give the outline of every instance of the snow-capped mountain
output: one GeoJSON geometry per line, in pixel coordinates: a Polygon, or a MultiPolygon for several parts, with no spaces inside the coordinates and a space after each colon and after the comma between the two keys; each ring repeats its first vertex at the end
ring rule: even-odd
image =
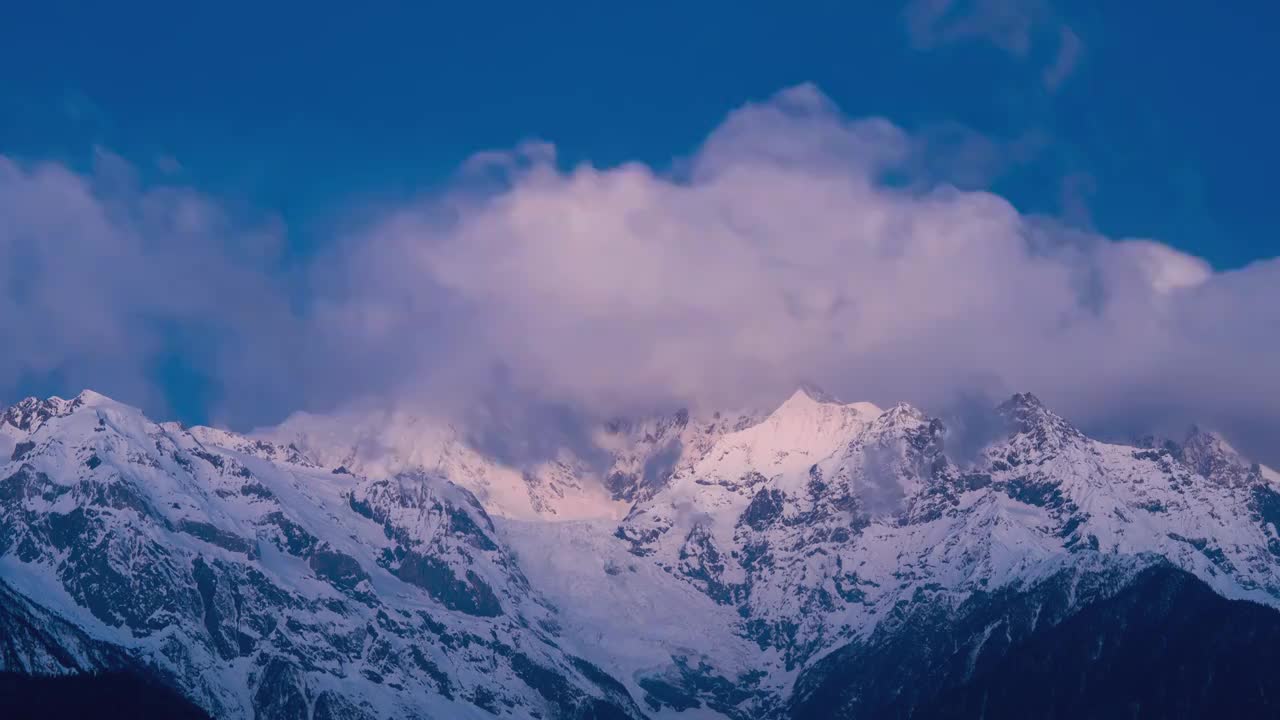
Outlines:
{"type": "Polygon", "coordinates": [[[382,477],[359,476],[305,461],[296,449],[210,430],[152,423],[133,409],[87,391],[73,400],[26,401],[5,413],[1,422],[13,446],[0,474],[0,572],[5,590],[32,607],[23,613],[58,619],[46,633],[6,636],[5,669],[78,671],[118,666],[122,658],[151,669],[217,717],[344,718],[377,717],[484,717],[494,712],[533,717],[640,717],[640,712],[618,681],[576,655],[557,631],[555,612],[534,593],[475,495],[430,473],[415,470],[382,477]]]}
{"type": "Polygon", "coordinates": [[[947,457],[945,425],[904,404],[882,412],[872,405],[823,402],[800,391],[760,424],[723,438],[689,471],[676,474],[662,493],[636,505],[617,531],[635,555],[652,561],[740,614],[739,632],[759,643],[764,677],[780,680],[781,692],[828,653],[910,625],[913,609],[924,608],[953,620],[973,597],[998,590],[1030,591],[1068,576],[1078,604],[1110,594],[1151,563],[1169,563],[1198,577],[1224,596],[1275,604],[1280,596],[1279,485],[1274,471],[1244,464],[1223,442],[1207,443],[1193,433],[1185,451],[1143,449],[1092,441],[1029,395],[1017,395],[996,410],[1008,429],[969,467],[958,466],[947,457]],[[1196,473],[1206,466],[1214,469],[1208,477],[1196,473]]]}
{"type": "Polygon", "coordinates": [[[1280,607],[1280,475],[1243,459],[1218,435],[1196,429],[1185,441],[1119,445],[1092,440],[1029,395],[1017,395],[992,411],[997,431],[976,455],[948,448],[957,440],[946,424],[906,405],[847,404],[803,388],[773,411],[616,420],[596,428],[589,453],[570,447],[522,466],[487,454],[453,424],[408,412],[300,416],[253,435],[151,422],[136,410],[87,391],[73,400],[25,400],[0,414],[0,670],[56,674],[119,668],[158,676],[217,717],[906,717],[971,681],[1092,607],[1128,592],[1184,593],[1183,575],[1223,598],[1280,607]]]}

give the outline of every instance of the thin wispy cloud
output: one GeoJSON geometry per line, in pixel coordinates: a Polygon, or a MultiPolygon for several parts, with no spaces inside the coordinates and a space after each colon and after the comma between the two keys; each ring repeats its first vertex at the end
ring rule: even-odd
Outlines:
{"type": "Polygon", "coordinates": [[[985,42],[1005,52],[1018,61],[1044,63],[1041,75],[1045,89],[1055,91],[1071,76],[1082,57],[1083,45],[1077,32],[1065,22],[1049,3],[1043,0],[911,0],[903,14],[912,47],[921,50],[932,50],[961,43],[985,42]],[[1049,57],[1048,61],[1040,60],[1041,56],[1049,57]]]}
{"type": "Polygon", "coordinates": [[[290,332],[283,292],[270,278],[265,266],[281,242],[273,227],[238,227],[215,199],[183,186],[144,186],[129,162],[100,150],[91,171],[79,174],[58,163],[31,164],[0,157],[0,331],[9,351],[0,354],[0,387],[12,392],[52,377],[71,387],[95,387],[153,408],[166,409],[154,374],[165,356],[182,351],[209,378],[244,381],[286,370],[270,362],[277,353],[254,351],[254,345],[275,332],[290,332]]]}
{"type": "Polygon", "coordinates": [[[1059,28],[1059,43],[1056,55],[1052,64],[1045,68],[1043,75],[1045,85],[1050,91],[1055,90],[1073,73],[1080,58],[1083,50],[1080,38],[1071,28],[1064,25],[1059,28]]]}

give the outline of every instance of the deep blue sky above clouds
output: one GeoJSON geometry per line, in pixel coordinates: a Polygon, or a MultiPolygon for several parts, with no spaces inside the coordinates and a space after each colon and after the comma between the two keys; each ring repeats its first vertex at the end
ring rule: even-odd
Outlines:
{"type": "MultiPolygon", "coordinates": [[[[1272,172],[1280,163],[1280,100],[1274,90],[1278,60],[1272,34],[1280,15],[1272,3],[1194,4],[1061,3],[1047,11],[1079,37],[1078,58],[1055,92],[1043,86],[1043,75],[1058,51],[1053,27],[1037,27],[1025,57],[978,33],[918,47],[901,6],[891,3],[558,3],[207,4],[194,9],[165,3],[95,4],[28,3],[9,9],[2,39],[0,149],[14,155],[80,161],[98,144],[142,165],[171,157],[191,184],[285,217],[303,244],[351,200],[409,193],[443,179],[474,151],[508,147],[530,137],[554,141],[567,161],[666,163],[696,146],[728,110],[800,82],[814,82],[851,116],[881,115],[908,128],[931,129],[953,144],[962,128],[1001,144],[1006,157],[983,159],[976,175],[1027,211],[1069,214],[1112,235],[1154,236],[1228,267],[1276,254],[1280,244],[1271,213],[1272,172]]],[[[954,2],[950,13],[983,13],[985,4],[1033,14],[1035,2],[954,2]]]]}
{"type": "MultiPolygon", "coordinates": [[[[10,8],[0,29],[0,153],[23,168],[53,161],[87,178],[123,166],[140,187],[179,186],[218,205],[223,229],[270,228],[272,257],[255,277],[227,280],[239,289],[295,274],[314,260],[349,242],[343,234],[434,190],[447,187],[477,151],[508,150],[531,138],[555,143],[556,165],[563,171],[588,162],[599,169],[637,161],[661,174],[698,153],[704,139],[744,104],[765,102],[783,89],[810,82],[847,118],[883,117],[915,138],[922,148],[909,164],[912,177],[965,190],[990,190],[1024,213],[1112,238],[1147,237],[1206,260],[1218,271],[1240,268],[1280,254],[1273,200],[1275,167],[1280,166],[1280,100],[1275,91],[1280,52],[1273,46],[1280,11],[1272,4],[918,0],[908,3],[223,3],[181,7],[166,3],[30,3],[10,8]]],[[[156,390],[127,400],[191,421],[267,422],[306,395],[302,389],[274,396],[267,380],[252,394],[268,400],[230,402],[232,376],[204,359],[219,341],[254,342],[237,324],[193,301],[190,314],[157,311],[144,373],[156,390]]],[[[28,393],[72,393],[88,382],[112,388],[114,374],[97,382],[82,348],[75,363],[54,357],[0,376],[0,403],[28,393]]],[[[309,301],[289,283],[282,314],[309,301]]],[[[367,357],[337,363],[342,373],[358,372],[367,357]]],[[[158,301],[140,297],[132,312],[152,312],[158,301]]],[[[202,229],[201,242],[217,244],[218,229],[202,229]]]]}

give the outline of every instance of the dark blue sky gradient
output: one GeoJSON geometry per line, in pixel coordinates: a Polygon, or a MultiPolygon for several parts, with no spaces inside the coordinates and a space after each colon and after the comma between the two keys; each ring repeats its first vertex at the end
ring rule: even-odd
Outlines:
{"type": "Polygon", "coordinates": [[[1279,244],[1270,205],[1271,172],[1280,162],[1280,102],[1274,89],[1278,57],[1270,33],[1280,20],[1274,4],[1163,4],[1158,14],[1139,4],[1111,3],[1054,8],[1082,39],[1077,70],[1053,93],[1040,80],[1054,49],[1034,46],[1026,57],[1015,57],[977,39],[922,51],[911,48],[901,7],[883,3],[480,3],[352,3],[341,9],[281,3],[70,5],[31,3],[11,8],[0,36],[0,150],[11,155],[82,162],[96,143],[144,167],[163,155],[178,159],[187,181],[244,208],[281,214],[300,248],[322,241],[330,221],[360,203],[412,193],[440,182],[470,153],[535,137],[555,142],[566,161],[608,165],[635,158],[659,166],[692,149],[729,109],[798,82],[813,81],[851,115],[882,115],[912,130],[964,127],[1004,144],[1027,140],[993,177],[979,178],[1027,211],[1071,215],[1109,234],[1154,236],[1227,268],[1276,254],[1279,244]]]}

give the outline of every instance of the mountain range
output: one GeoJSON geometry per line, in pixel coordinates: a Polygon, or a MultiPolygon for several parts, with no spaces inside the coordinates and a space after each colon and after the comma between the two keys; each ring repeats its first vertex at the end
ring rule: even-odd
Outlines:
{"type": "Polygon", "coordinates": [[[138,410],[88,390],[70,400],[28,398],[0,412],[0,685],[13,704],[56,693],[59,682],[105,696],[150,696],[211,717],[316,720],[372,718],[926,718],[1279,716],[1280,590],[1280,473],[1245,459],[1216,433],[1194,428],[1185,438],[1119,444],[1091,438],[1029,394],[1014,395],[965,429],[904,404],[845,403],[803,387],[771,412],[679,413],[601,423],[584,442],[522,454],[497,452],[442,417],[386,410],[293,416],[278,426],[247,434],[151,421],[138,410]]]}

